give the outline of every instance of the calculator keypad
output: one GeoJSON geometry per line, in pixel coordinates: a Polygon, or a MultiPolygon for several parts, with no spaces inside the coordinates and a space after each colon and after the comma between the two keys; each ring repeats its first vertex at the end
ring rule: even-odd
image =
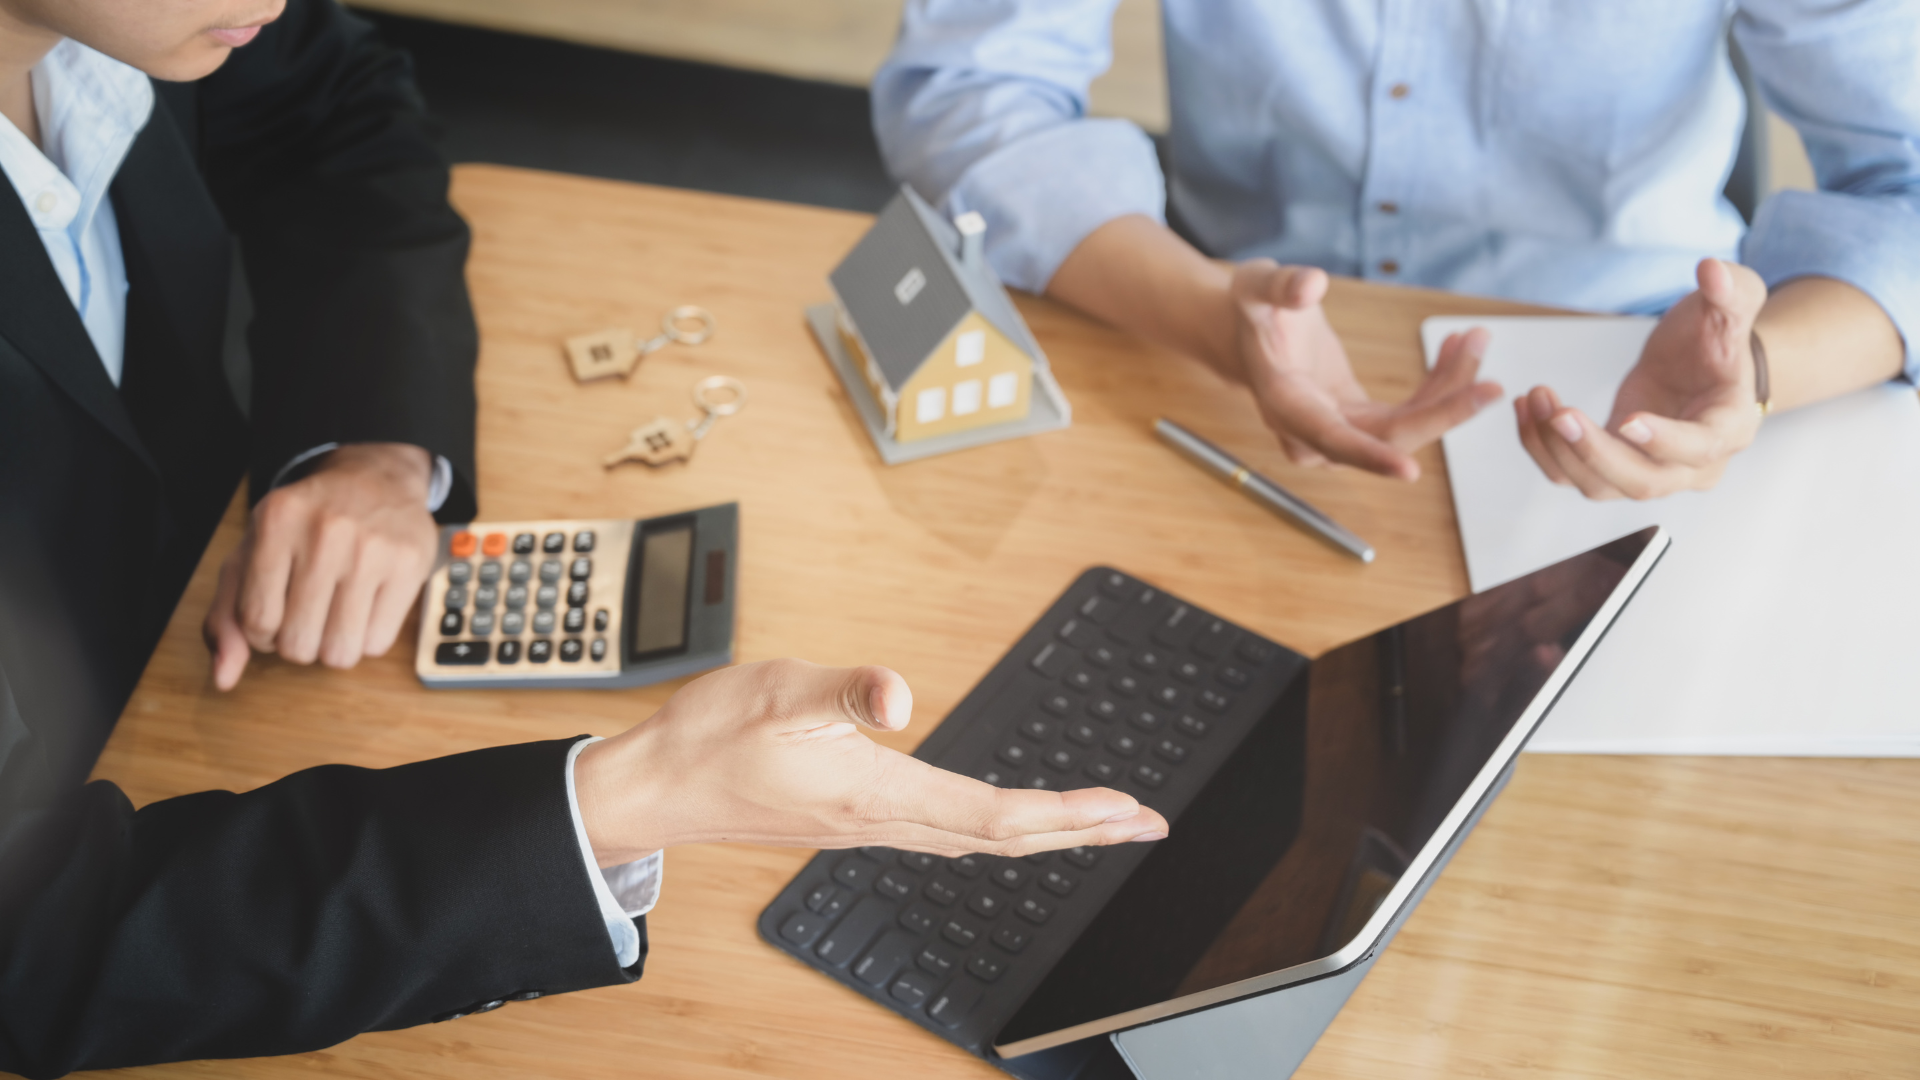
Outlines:
{"type": "Polygon", "coordinates": [[[607,601],[621,594],[633,527],[631,522],[597,521],[470,526],[443,534],[443,562],[427,583],[431,609],[422,626],[422,660],[436,668],[459,672],[483,684],[487,674],[526,676],[528,664],[549,666],[544,675],[602,675],[619,670],[620,612],[607,601]]]}

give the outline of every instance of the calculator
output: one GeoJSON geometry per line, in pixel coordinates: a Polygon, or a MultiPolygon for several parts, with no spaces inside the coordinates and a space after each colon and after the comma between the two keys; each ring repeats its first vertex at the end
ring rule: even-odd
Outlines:
{"type": "Polygon", "coordinates": [[[731,663],[738,565],[738,506],[729,503],[647,519],[553,520],[475,523],[441,528],[437,562],[426,584],[416,661],[417,676],[429,687],[551,688],[564,687],[620,688],[647,685],[731,663]]]}

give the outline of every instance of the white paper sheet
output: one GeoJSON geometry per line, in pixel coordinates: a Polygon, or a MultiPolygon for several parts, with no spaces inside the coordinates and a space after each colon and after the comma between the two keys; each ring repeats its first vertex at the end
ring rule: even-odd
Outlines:
{"type": "MultiPolygon", "coordinates": [[[[1565,752],[1881,756],[1920,756],[1920,398],[1910,385],[1894,384],[1767,419],[1754,445],[1734,459],[1716,489],[1649,502],[1589,502],[1576,491],[1549,483],[1520,446],[1510,405],[1498,402],[1445,437],[1444,444],[1472,587],[1480,591],[1652,523],[1673,533],[1673,546],[1530,743],[1530,750],[1565,752]]],[[[1646,318],[1442,318],[1426,319],[1421,332],[1429,366],[1447,333],[1483,325],[1493,334],[1481,375],[1502,382],[1509,400],[1542,383],[1604,424],[1620,379],[1631,368],[1654,321],[1646,318]]]]}

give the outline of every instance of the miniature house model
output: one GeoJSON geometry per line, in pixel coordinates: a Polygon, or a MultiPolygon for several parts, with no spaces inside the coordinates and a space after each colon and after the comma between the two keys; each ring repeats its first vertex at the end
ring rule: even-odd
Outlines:
{"type": "Polygon", "coordinates": [[[1045,371],[1045,358],[1001,283],[986,264],[983,252],[984,219],[968,212],[951,225],[909,188],[905,186],[831,276],[840,344],[862,374],[884,418],[885,436],[901,444],[1026,419],[1032,404],[1037,374],[1045,371]]]}

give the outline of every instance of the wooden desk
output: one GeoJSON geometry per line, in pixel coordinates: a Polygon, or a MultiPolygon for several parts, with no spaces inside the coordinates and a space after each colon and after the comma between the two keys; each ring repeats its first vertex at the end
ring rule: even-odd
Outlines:
{"type": "MultiPolygon", "coordinates": [[[[882,662],[904,672],[917,693],[915,726],[893,742],[909,749],[1081,567],[1110,561],[1311,653],[1462,595],[1466,579],[1438,451],[1417,485],[1287,467],[1241,393],[1041,300],[1022,304],[1076,407],[1072,430],[896,468],[882,467],[801,323],[801,306],[827,296],[823,276],[866,226],[858,215],[512,170],[460,169],[454,196],[478,234],[470,275],[482,329],[480,447],[482,502],[489,516],[634,516],[736,498],[744,505],[741,658],[803,655],[825,663],[882,662]],[[1147,428],[1159,412],[1191,420],[1370,539],[1381,557],[1366,568],[1319,545],[1157,446],[1147,428]],[[711,307],[719,330],[707,346],[656,353],[627,384],[573,385],[556,346],[562,335],[622,323],[643,327],[683,301],[711,307]],[[690,413],[689,385],[715,371],[741,377],[753,395],[744,415],[722,422],[687,469],[603,471],[597,463],[642,418],[690,413]]],[[[1307,1063],[1302,1077],[1569,1076],[1585,1077],[1920,1076],[1920,761],[1531,757],[1307,1063]]],[[[146,1076],[283,1077],[995,1077],[995,1070],[774,952],[753,933],[755,914],[809,855],[800,851],[712,846],[671,852],[646,977],[638,984],[525,1003],[456,1022],[370,1036],[299,1058],[154,1067],[146,1076]]],[[[234,694],[213,692],[197,630],[219,560],[239,535],[237,512],[219,535],[97,770],[141,802],[210,787],[245,789],[323,761],[380,766],[497,743],[616,731],[647,716],[672,691],[472,693],[422,690],[410,672],[411,634],[386,658],[345,674],[259,659],[234,694]]],[[[1341,282],[1329,308],[1372,389],[1402,396],[1418,376],[1415,325],[1427,313],[1515,310],[1508,305],[1341,282]]]]}

